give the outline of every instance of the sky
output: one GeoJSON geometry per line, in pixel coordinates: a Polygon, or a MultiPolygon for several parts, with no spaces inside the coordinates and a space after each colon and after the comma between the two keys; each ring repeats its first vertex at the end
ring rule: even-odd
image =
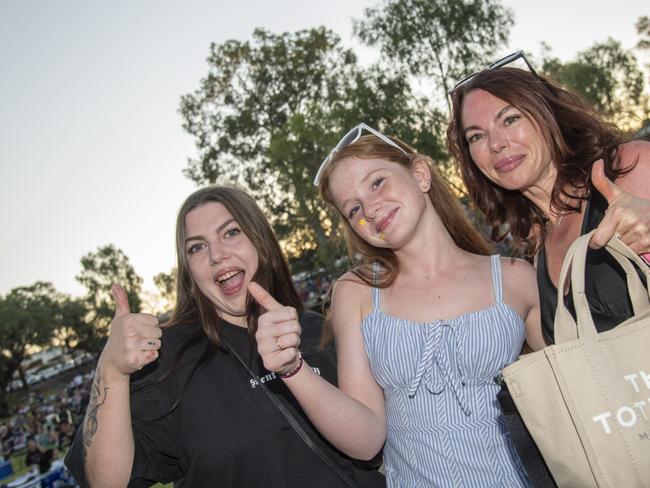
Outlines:
{"type": "MultiPolygon", "coordinates": [[[[109,2],[89,2],[85,0],[0,0],[0,296],[15,287],[30,285],[37,281],[51,281],[58,290],[77,296],[85,291],[76,281],[82,256],[110,243],[123,250],[139,275],[144,278],[144,290],[154,290],[152,276],[175,266],[174,231],[176,213],[183,200],[196,188],[181,172],[196,151],[192,138],[184,132],[178,109],[181,95],[194,91],[207,73],[206,59],[210,43],[221,43],[228,39],[247,40],[257,26],[279,33],[324,25],[339,33],[345,46],[360,48],[352,33],[351,20],[362,16],[364,8],[378,4],[373,0],[245,0],[241,1],[203,0],[113,0],[109,2]]],[[[574,0],[504,0],[516,16],[506,53],[519,48],[539,55],[541,40],[550,45],[555,55],[565,62],[596,42],[612,37],[631,49],[638,40],[634,25],[641,15],[650,15],[647,0],[621,0],[617,2],[574,0]]],[[[361,49],[361,59],[373,57],[371,50],[361,49]]]]}

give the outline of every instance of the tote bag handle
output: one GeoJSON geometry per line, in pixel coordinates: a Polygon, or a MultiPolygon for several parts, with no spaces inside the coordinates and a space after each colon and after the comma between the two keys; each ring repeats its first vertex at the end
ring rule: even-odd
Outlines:
{"type": "MultiPolygon", "coordinates": [[[[595,340],[597,333],[585,294],[585,265],[589,241],[595,230],[580,237],[571,245],[564,260],[558,284],[557,307],[554,326],[555,330],[556,344],[567,342],[579,338],[595,340]],[[577,318],[577,324],[564,304],[564,289],[569,270],[571,270],[572,296],[577,318]]],[[[626,274],[627,286],[635,316],[650,309],[650,291],[644,287],[632,263],[636,264],[643,272],[646,278],[646,283],[650,284],[650,267],[635,253],[618,238],[612,238],[607,244],[605,249],[619,264],[626,274]]]]}

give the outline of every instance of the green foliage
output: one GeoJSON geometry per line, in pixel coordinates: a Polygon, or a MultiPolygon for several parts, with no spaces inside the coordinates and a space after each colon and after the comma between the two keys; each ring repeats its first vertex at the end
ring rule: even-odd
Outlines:
{"type": "Polygon", "coordinates": [[[170,273],[166,273],[162,272],[154,276],[153,280],[158,289],[161,301],[162,309],[156,312],[163,313],[168,312],[173,309],[176,303],[177,289],[176,291],[177,273],[177,269],[175,266],[170,273]]]}
{"type": "Polygon", "coordinates": [[[28,346],[43,346],[49,344],[54,334],[56,318],[59,312],[58,294],[50,282],[37,282],[31,286],[14,288],[4,297],[0,298],[0,355],[2,359],[0,363],[0,391],[4,392],[15,371],[19,371],[23,384],[27,384],[24,373],[20,368],[20,364],[26,356],[28,346]]]}
{"type": "Polygon", "coordinates": [[[638,34],[641,38],[637,44],[638,49],[646,50],[650,49],[650,17],[646,16],[641,16],[638,20],[635,26],[638,34]]]}
{"type": "Polygon", "coordinates": [[[110,287],[114,283],[122,286],[127,294],[131,311],[140,312],[141,301],[140,296],[142,283],[142,279],[135,271],[126,255],[119,249],[112,245],[106,245],[82,257],[81,262],[82,270],[76,278],[87,290],[84,300],[84,304],[89,313],[88,320],[80,328],[80,347],[86,350],[98,352],[105,338],[109,324],[114,315],[115,307],[110,287]]]}
{"type": "Polygon", "coordinates": [[[197,183],[236,184],[246,189],[258,199],[290,255],[295,256],[316,248],[315,264],[328,266],[336,252],[331,237],[336,231],[324,216],[326,211],[311,182],[322,160],[345,131],[362,121],[403,137],[422,151],[435,157],[444,154],[441,138],[445,122],[444,114],[432,109],[428,99],[414,96],[406,77],[375,66],[365,69],[359,67],[352,52],[341,47],[339,37],[323,27],[291,33],[275,34],[257,29],[251,42],[233,41],[211,46],[208,74],[197,91],[182,97],[181,108],[185,129],[194,136],[199,154],[196,160],[190,162],[185,174],[197,183]]]}
{"type": "Polygon", "coordinates": [[[647,99],[644,95],[644,78],[634,55],[631,51],[623,49],[620,43],[611,38],[604,42],[597,43],[588,49],[579,53],[573,61],[562,63],[559,59],[552,57],[547,50],[544,57],[542,71],[553,79],[583,95],[597,110],[613,121],[621,124],[630,123],[621,115],[637,117],[636,124],[640,123],[638,118],[647,108],[647,99]]]}
{"type": "Polygon", "coordinates": [[[366,44],[379,47],[384,55],[393,63],[403,66],[415,76],[424,76],[439,86],[441,99],[447,99],[446,95],[456,82],[471,72],[483,68],[487,61],[495,57],[497,50],[505,46],[513,23],[512,12],[494,0],[388,0],[379,6],[366,9],[364,19],[354,22],[355,32],[366,44]]]}
{"type": "Polygon", "coordinates": [[[390,61],[365,68],[359,66],[353,51],[343,48],[337,35],[323,27],[277,35],[261,29],[256,30],[251,41],[230,41],[210,46],[208,73],[195,92],[182,97],[180,111],[184,120],[184,127],[195,139],[199,156],[190,162],[184,173],[197,184],[214,183],[239,185],[256,197],[265,210],[291,258],[313,254],[313,265],[329,267],[340,252],[335,248],[337,229],[311,183],[320,163],[347,130],[362,121],[403,139],[441,164],[443,174],[449,174],[448,157],[443,145],[447,115],[435,108],[429,98],[414,94],[411,75],[425,76],[442,86],[444,97],[452,80],[458,79],[470,69],[483,65],[506,40],[512,20],[510,12],[492,0],[401,1],[387,2],[382,8],[366,10],[367,20],[356,23],[357,34],[367,43],[379,45],[390,61]]]}
{"type": "Polygon", "coordinates": [[[96,348],[88,347],[87,337],[91,334],[93,329],[87,320],[89,313],[85,300],[73,298],[67,295],[61,295],[59,301],[59,314],[56,321],[56,325],[54,333],[54,339],[64,348],[67,353],[71,353],[75,349],[82,349],[90,352],[94,352],[96,348]]]}

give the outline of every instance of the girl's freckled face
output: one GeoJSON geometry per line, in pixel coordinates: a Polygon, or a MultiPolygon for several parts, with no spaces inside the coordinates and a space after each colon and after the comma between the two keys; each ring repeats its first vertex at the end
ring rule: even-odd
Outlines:
{"type": "Polygon", "coordinates": [[[329,188],[335,205],[357,234],[369,244],[379,247],[397,248],[402,246],[411,238],[427,204],[418,180],[422,178],[418,171],[414,171],[400,164],[382,159],[365,159],[350,157],[336,162],[329,178],[329,188]]]}

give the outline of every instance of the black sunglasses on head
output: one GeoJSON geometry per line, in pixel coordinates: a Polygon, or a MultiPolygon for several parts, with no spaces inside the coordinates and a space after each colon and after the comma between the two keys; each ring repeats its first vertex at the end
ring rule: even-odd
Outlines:
{"type": "Polygon", "coordinates": [[[521,58],[525,63],[532,74],[539,78],[539,76],[526,57],[523,50],[519,50],[495,61],[485,68],[473,73],[459,81],[448,93],[450,97],[458,88],[466,83],[482,72],[500,68],[513,62],[521,58]]]}

